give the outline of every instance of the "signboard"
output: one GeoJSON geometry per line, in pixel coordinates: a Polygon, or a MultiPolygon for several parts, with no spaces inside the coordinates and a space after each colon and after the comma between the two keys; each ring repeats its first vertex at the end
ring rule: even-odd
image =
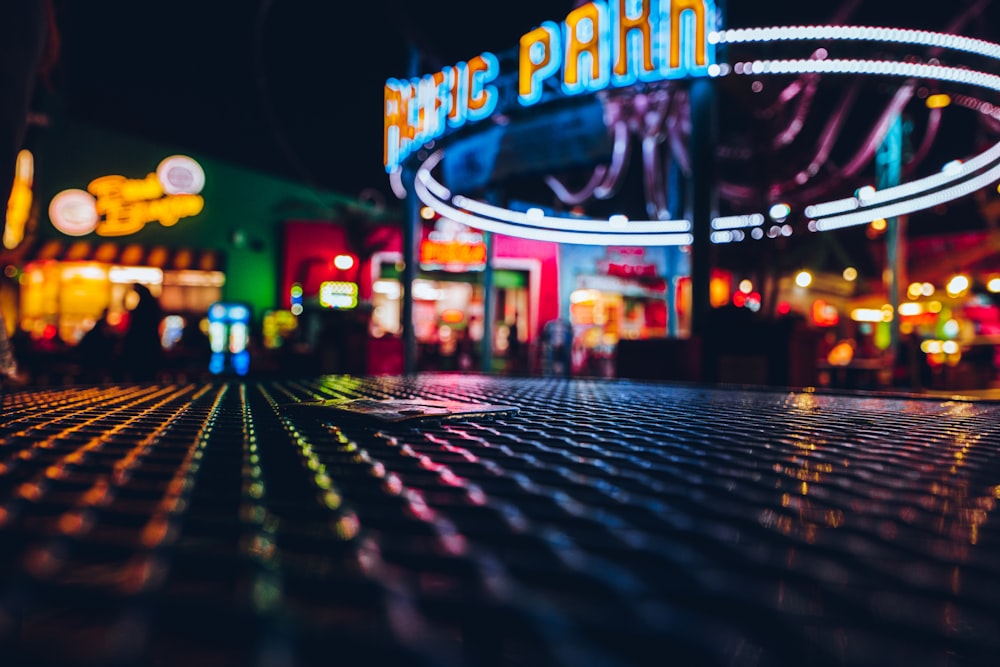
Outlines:
{"type": "Polygon", "coordinates": [[[21,149],[16,157],[15,176],[6,208],[6,223],[3,229],[3,249],[16,249],[24,239],[26,227],[31,216],[33,197],[34,159],[32,154],[29,150],[21,149]]]}
{"type": "Polygon", "coordinates": [[[155,221],[166,227],[173,226],[182,218],[196,215],[202,211],[205,202],[199,194],[204,187],[205,179],[204,172],[198,163],[187,156],[175,155],[162,160],[156,171],[141,179],[130,179],[120,175],[102,176],[91,181],[85,189],[66,189],[54,196],[49,205],[49,215],[54,227],[63,233],[72,236],[81,236],[93,232],[104,237],[127,236],[140,231],[148,224],[155,221]]]}
{"type": "MultiPolygon", "coordinates": [[[[602,90],[671,79],[708,75],[715,64],[715,48],[708,36],[716,27],[716,8],[713,0],[594,0],[572,10],[560,24],[548,20],[520,37],[516,60],[517,102],[523,107],[532,107],[545,99],[545,92],[555,86],[563,97],[595,93],[602,90]]],[[[418,147],[445,134],[449,130],[492,116],[500,99],[496,83],[505,75],[498,55],[489,52],[416,79],[389,79],[384,85],[384,166],[391,173],[418,147]]]]}
{"type": "Polygon", "coordinates": [[[421,242],[419,250],[419,264],[423,270],[439,270],[459,272],[483,270],[487,262],[487,247],[482,233],[467,226],[446,218],[438,218],[434,227],[421,242]]]}

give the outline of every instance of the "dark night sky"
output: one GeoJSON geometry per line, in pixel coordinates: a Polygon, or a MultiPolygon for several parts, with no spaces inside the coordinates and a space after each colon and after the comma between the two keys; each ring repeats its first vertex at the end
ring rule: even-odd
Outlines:
{"type": "MultiPolygon", "coordinates": [[[[573,6],[573,0],[504,0],[492,5],[461,0],[369,0],[346,2],[331,0],[175,0],[165,4],[127,0],[56,0],[63,52],[52,82],[68,113],[76,118],[308,183],[323,189],[354,196],[369,186],[388,193],[387,180],[382,169],[382,87],[386,77],[407,75],[409,44],[417,44],[426,57],[421,73],[491,50],[502,51],[514,47],[521,34],[544,20],[561,20],[573,6]]],[[[855,6],[849,23],[939,28],[970,1],[927,4],[892,0],[852,0],[838,4],[822,2],[739,2],[728,0],[729,26],[828,22],[838,9],[855,6]]]]}
{"type": "Polygon", "coordinates": [[[58,5],[63,57],[53,80],[70,114],[87,121],[184,147],[349,195],[371,186],[388,191],[382,164],[382,89],[385,79],[408,74],[409,42],[417,43],[429,57],[421,72],[433,70],[435,58],[443,66],[490,49],[501,50],[515,46],[521,33],[546,19],[563,17],[572,3],[566,0],[504,0],[502,9],[484,25],[479,4],[458,0],[434,0],[418,3],[395,0],[348,2],[304,0],[174,0],[165,4],[118,0],[91,2],[66,0],[58,5]]]}

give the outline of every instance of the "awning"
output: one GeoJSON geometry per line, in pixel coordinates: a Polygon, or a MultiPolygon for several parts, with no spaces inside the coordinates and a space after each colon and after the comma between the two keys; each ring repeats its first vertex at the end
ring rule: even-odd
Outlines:
{"type": "Polygon", "coordinates": [[[172,248],[161,246],[146,246],[139,244],[122,244],[107,242],[46,240],[38,242],[34,248],[23,257],[23,263],[46,260],[69,261],[91,261],[124,266],[146,266],[169,270],[192,270],[215,271],[223,270],[224,254],[219,251],[184,247],[172,248]]]}

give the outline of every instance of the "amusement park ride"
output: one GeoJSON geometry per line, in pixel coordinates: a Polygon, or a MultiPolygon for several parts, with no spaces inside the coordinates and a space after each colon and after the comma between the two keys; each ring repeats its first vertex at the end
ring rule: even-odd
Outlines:
{"type": "Polygon", "coordinates": [[[385,166],[396,193],[452,219],[488,232],[577,244],[656,246],[689,249],[696,315],[708,300],[708,264],[719,248],[790,236],[803,237],[887,220],[887,263],[897,263],[906,217],[988,189],[1000,179],[1000,44],[977,38],[989,1],[966,4],[933,30],[852,23],[862,2],[843,2],[822,25],[732,26],[721,3],[704,0],[579,1],[562,21],[548,21],[522,35],[517,48],[505,53],[486,53],[433,73],[385,82],[385,166]],[[943,142],[949,113],[954,124],[974,129],[968,142],[943,142]],[[620,194],[637,175],[641,181],[641,204],[624,203],[620,194]],[[526,179],[535,181],[532,195],[523,196],[516,190],[526,179]],[[504,204],[534,198],[538,206],[504,204]],[[955,153],[942,160],[942,147],[955,153]]]}

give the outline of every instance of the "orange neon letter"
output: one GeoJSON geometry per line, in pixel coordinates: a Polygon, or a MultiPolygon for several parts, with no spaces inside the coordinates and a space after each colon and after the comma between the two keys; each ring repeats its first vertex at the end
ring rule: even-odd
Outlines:
{"type": "Polygon", "coordinates": [[[670,12],[670,48],[669,67],[675,69],[680,67],[681,25],[681,16],[683,12],[689,10],[694,12],[695,40],[694,52],[695,62],[699,67],[707,64],[706,10],[704,0],[670,0],[671,7],[670,12]]]}
{"type": "Polygon", "coordinates": [[[533,93],[536,82],[537,73],[547,69],[552,60],[551,32],[543,27],[538,27],[526,33],[521,37],[519,45],[519,94],[523,97],[533,97],[533,93]],[[532,53],[542,53],[541,57],[537,58],[538,62],[534,62],[532,53]]]}
{"type": "Polygon", "coordinates": [[[564,83],[572,88],[580,84],[578,68],[580,57],[583,53],[589,53],[591,57],[591,81],[600,80],[601,70],[601,64],[599,55],[600,13],[593,1],[570,12],[566,19],[566,52],[564,68],[564,83]],[[580,24],[588,20],[592,28],[590,34],[581,39],[580,24]]]}
{"type": "Polygon", "coordinates": [[[404,156],[399,153],[416,137],[416,129],[410,121],[411,115],[410,105],[417,105],[414,99],[415,89],[411,83],[394,79],[388,81],[384,87],[384,164],[387,168],[397,166],[404,156]]]}
{"type": "Polygon", "coordinates": [[[481,86],[475,85],[474,81],[477,74],[489,72],[490,66],[485,57],[481,55],[470,59],[467,63],[466,83],[467,99],[468,103],[467,108],[470,116],[474,117],[478,116],[476,112],[481,112],[486,108],[490,101],[487,95],[481,86]]]}
{"type": "Polygon", "coordinates": [[[628,17],[626,3],[623,1],[618,3],[618,48],[613,66],[615,75],[626,76],[631,63],[628,57],[629,49],[628,35],[635,30],[641,33],[644,70],[648,72],[653,71],[652,39],[651,34],[649,0],[642,3],[642,9],[639,15],[635,17],[628,17]]]}

